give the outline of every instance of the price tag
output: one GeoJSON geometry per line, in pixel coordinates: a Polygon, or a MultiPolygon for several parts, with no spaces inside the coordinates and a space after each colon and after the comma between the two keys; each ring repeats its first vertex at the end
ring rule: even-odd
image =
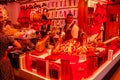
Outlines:
{"type": "Polygon", "coordinates": [[[80,62],[81,61],[86,61],[87,59],[86,55],[84,54],[83,54],[79,55],[80,62]]]}
{"type": "Polygon", "coordinates": [[[109,49],[108,52],[108,60],[112,60],[113,58],[113,50],[109,49]]]}

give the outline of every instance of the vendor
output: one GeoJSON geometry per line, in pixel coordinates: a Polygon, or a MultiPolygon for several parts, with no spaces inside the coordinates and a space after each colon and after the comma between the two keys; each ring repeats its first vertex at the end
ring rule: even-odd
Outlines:
{"type": "Polygon", "coordinates": [[[65,36],[64,41],[65,39],[65,41],[70,39],[73,38],[78,39],[79,28],[73,21],[73,16],[70,12],[68,15],[67,13],[67,18],[66,19],[64,28],[65,36]]]}

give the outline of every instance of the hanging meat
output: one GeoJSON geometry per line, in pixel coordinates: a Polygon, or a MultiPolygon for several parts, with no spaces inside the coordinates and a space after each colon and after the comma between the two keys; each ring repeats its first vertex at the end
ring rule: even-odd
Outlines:
{"type": "Polygon", "coordinates": [[[91,30],[93,33],[91,34],[95,34],[100,32],[100,29],[102,25],[106,20],[106,5],[98,3],[97,3],[95,12],[94,13],[94,20],[93,25],[91,29],[91,30]]]}
{"type": "Polygon", "coordinates": [[[26,5],[27,6],[22,6],[21,5],[20,10],[18,18],[18,22],[23,26],[21,27],[29,27],[30,19],[30,17],[31,7],[26,5]]]}

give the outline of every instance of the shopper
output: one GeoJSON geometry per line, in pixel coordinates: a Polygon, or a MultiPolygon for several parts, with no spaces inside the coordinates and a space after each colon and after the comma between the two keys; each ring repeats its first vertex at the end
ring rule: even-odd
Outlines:
{"type": "Polygon", "coordinates": [[[67,17],[66,17],[64,29],[65,35],[64,41],[68,40],[73,38],[78,39],[79,28],[73,21],[73,15],[71,13],[67,14],[67,17]]]}
{"type": "Polygon", "coordinates": [[[7,55],[8,46],[9,46],[13,45],[14,47],[12,48],[18,49],[22,48],[21,47],[20,43],[15,40],[12,38],[8,36],[3,33],[2,34],[3,22],[0,22],[0,80],[14,80],[14,76],[12,68],[12,66],[9,59],[7,55]]]}
{"type": "Polygon", "coordinates": [[[41,38],[45,37],[48,33],[50,37],[48,43],[47,42],[48,46],[50,44],[54,44],[53,36],[51,30],[51,26],[49,21],[45,15],[42,15],[42,19],[41,22],[42,20],[42,25],[40,31],[41,38]]]}

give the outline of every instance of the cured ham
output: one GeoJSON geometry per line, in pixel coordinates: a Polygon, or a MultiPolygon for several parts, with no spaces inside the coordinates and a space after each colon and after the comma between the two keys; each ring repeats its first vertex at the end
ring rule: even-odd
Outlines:
{"type": "Polygon", "coordinates": [[[56,53],[60,50],[60,46],[62,43],[62,38],[59,38],[59,40],[55,46],[52,50],[52,53],[50,54],[58,54],[56,53]]]}
{"type": "Polygon", "coordinates": [[[41,52],[46,49],[46,43],[49,38],[49,35],[46,35],[45,37],[37,42],[35,48],[37,51],[41,52]]]}

